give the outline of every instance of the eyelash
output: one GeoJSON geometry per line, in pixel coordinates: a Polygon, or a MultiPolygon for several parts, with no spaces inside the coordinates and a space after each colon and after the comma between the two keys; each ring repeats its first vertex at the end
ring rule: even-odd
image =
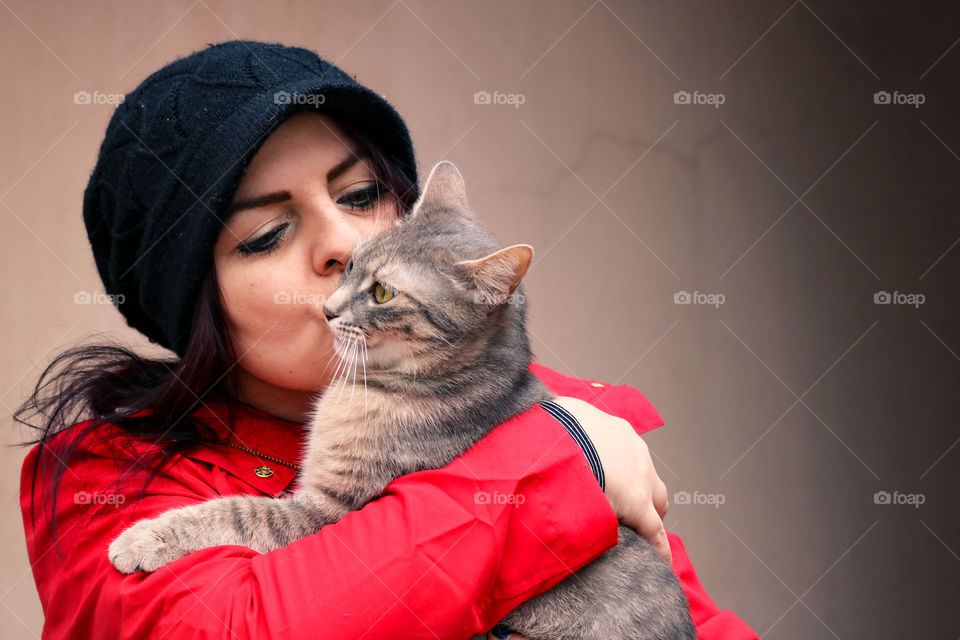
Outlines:
{"type": "Polygon", "coordinates": [[[336,202],[353,210],[359,210],[368,209],[372,207],[382,198],[390,192],[384,185],[378,183],[374,183],[367,186],[344,195],[336,202]],[[354,202],[350,203],[344,201],[350,198],[359,196],[366,199],[359,203],[354,202]]]}
{"type": "Polygon", "coordinates": [[[264,234],[252,240],[240,244],[237,248],[237,252],[242,255],[267,254],[271,253],[278,248],[282,237],[290,225],[290,222],[286,222],[264,234]]]}
{"type": "MultiPolygon", "coordinates": [[[[238,245],[237,252],[242,255],[268,255],[279,248],[282,239],[291,224],[286,222],[256,238],[238,245]]],[[[355,211],[370,209],[382,198],[390,192],[383,184],[375,183],[346,194],[337,200],[337,204],[355,211]],[[361,198],[360,202],[349,199],[361,198]]]]}

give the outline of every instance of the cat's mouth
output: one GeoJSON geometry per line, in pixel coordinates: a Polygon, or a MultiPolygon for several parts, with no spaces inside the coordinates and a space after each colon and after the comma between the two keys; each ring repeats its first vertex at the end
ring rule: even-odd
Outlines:
{"type": "Polygon", "coordinates": [[[332,327],[334,336],[334,348],[341,357],[346,357],[354,355],[358,352],[365,352],[370,348],[376,346],[378,342],[376,338],[368,335],[358,326],[339,323],[336,327],[332,327]]]}
{"type": "Polygon", "coordinates": [[[338,341],[349,342],[357,340],[363,341],[368,337],[362,329],[358,326],[341,323],[339,323],[335,326],[331,327],[335,337],[338,341]]]}
{"type": "Polygon", "coordinates": [[[410,344],[396,339],[392,334],[379,332],[369,333],[358,327],[350,325],[340,325],[334,328],[334,349],[347,368],[360,367],[367,373],[378,371],[385,372],[408,366],[414,354],[410,344]]]}

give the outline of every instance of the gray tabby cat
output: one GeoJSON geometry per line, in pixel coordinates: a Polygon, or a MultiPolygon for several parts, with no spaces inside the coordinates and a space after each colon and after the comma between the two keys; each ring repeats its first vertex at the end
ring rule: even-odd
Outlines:
{"type": "MultiPolygon", "coordinates": [[[[523,244],[502,248],[470,218],[462,177],[453,164],[444,161],[434,168],[412,213],[391,230],[359,242],[325,311],[342,367],[339,379],[320,396],[309,424],[309,440],[298,494],[289,500],[249,496],[224,497],[137,522],[109,546],[109,559],[122,572],[152,571],[192,551],[218,545],[242,545],[266,553],[315,532],[379,496],[392,479],[417,471],[445,466],[504,421],[556,396],[526,369],[532,359],[525,328],[525,304],[518,288],[532,258],[532,248],[523,244]],[[356,376],[358,360],[364,365],[363,375],[356,376]]],[[[628,527],[620,526],[618,545],[546,593],[521,605],[502,622],[534,640],[581,639],[696,638],[684,595],[673,572],[645,539],[628,527]]]]}

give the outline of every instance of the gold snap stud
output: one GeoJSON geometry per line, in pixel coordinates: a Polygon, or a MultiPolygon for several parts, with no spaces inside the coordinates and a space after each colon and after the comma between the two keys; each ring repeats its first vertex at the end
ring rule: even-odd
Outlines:
{"type": "Polygon", "coordinates": [[[604,384],[597,382],[591,382],[590,384],[591,386],[601,388],[605,386],[604,384]]]}
{"type": "Polygon", "coordinates": [[[271,478],[274,474],[273,470],[269,467],[265,466],[259,466],[254,471],[256,475],[262,478],[271,478]]]}

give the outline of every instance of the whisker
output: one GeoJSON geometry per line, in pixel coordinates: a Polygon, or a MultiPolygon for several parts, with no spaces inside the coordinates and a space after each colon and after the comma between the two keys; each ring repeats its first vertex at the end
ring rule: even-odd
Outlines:
{"type": "Polygon", "coordinates": [[[448,346],[453,347],[454,345],[447,340],[442,334],[437,334],[437,338],[438,337],[445,342],[448,346]]]}
{"type": "Polygon", "coordinates": [[[348,409],[352,404],[352,400],[356,386],[357,358],[358,358],[360,341],[359,337],[355,339],[352,354],[352,362],[353,376],[351,384],[351,392],[348,404],[348,409]]]}
{"type": "Polygon", "coordinates": [[[364,417],[366,417],[368,413],[368,407],[366,371],[367,350],[366,337],[366,333],[361,333],[362,343],[362,358],[363,374],[364,396],[364,417]]]}
{"type": "Polygon", "coordinates": [[[338,386],[340,387],[337,398],[337,403],[339,403],[345,388],[349,365],[349,359],[352,352],[346,349],[352,349],[353,336],[351,335],[348,341],[348,345],[345,350],[346,354],[344,358],[344,366],[342,370],[341,378],[338,382],[338,386]]]}
{"type": "MultiPolygon", "coordinates": [[[[330,381],[329,386],[335,388],[337,381],[338,383],[337,377],[341,370],[344,365],[345,360],[345,356],[338,351],[337,353],[339,361],[335,370],[331,377],[330,381]]],[[[335,338],[341,342],[344,341],[340,338],[335,338]]]]}

